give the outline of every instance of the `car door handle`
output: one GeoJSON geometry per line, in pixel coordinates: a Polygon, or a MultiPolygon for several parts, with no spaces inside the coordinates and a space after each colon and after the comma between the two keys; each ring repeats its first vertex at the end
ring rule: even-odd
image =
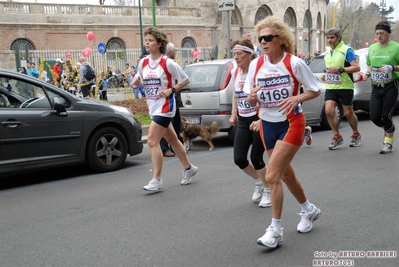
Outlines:
{"type": "Polygon", "coordinates": [[[21,122],[17,121],[5,121],[1,123],[3,124],[1,125],[7,126],[13,128],[14,128],[21,124],[21,122]]]}

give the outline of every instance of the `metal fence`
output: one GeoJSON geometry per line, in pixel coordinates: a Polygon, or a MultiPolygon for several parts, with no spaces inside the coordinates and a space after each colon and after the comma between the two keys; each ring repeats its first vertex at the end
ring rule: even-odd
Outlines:
{"type": "MultiPolygon", "coordinates": [[[[26,66],[27,59],[36,63],[37,69],[41,65],[47,72],[50,77],[51,74],[51,66],[53,66],[57,58],[61,58],[64,62],[68,59],[70,60],[72,64],[76,64],[79,60],[82,54],[82,49],[69,49],[65,50],[56,49],[52,50],[24,50],[16,51],[16,69],[18,70],[20,66],[26,66]],[[67,53],[71,57],[67,58],[67,53]]],[[[127,62],[131,66],[136,66],[137,60],[141,56],[142,52],[141,49],[128,49],[124,50],[108,50],[103,55],[93,50],[88,58],[89,65],[92,65],[97,74],[107,71],[107,66],[113,66],[114,71],[125,69],[125,65],[127,62]]],[[[176,62],[183,67],[186,62],[194,62],[194,57],[192,53],[192,48],[176,48],[176,62]]],[[[198,55],[198,59],[208,60],[211,58],[217,58],[217,48],[206,47],[200,49],[201,53],[198,55]]]]}

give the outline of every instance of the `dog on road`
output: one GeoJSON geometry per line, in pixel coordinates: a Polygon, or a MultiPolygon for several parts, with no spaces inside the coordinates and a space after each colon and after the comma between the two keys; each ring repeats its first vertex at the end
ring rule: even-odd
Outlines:
{"type": "Polygon", "coordinates": [[[184,145],[187,151],[190,150],[190,143],[192,146],[192,140],[196,138],[196,137],[200,137],[209,144],[210,148],[209,150],[213,150],[214,146],[212,140],[212,136],[217,134],[219,131],[219,127],[217,122],[213,121],[210,126],[206,126],[194,124],[187,123],[187,121],[185,117],[180,118],[182,122],[181,133],[181,137],[182,135],[184,145]]]}

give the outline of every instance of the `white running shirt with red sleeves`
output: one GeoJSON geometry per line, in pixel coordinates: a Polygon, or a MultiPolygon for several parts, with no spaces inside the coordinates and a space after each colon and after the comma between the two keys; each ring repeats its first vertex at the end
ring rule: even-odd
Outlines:
{"type": "MultiPolygon", "coordinates": [[[[303,84],[304,88],[316,92],[320,90],[321,85],[310,69],[303,60],[295,56],[285,53],[283,58],[278,64],[273,64],[268,61],[267,55],[264,55],[253,60],[250,64],[248,74],[245,82],[243,91],[249,94],[251,91],[255,82],[261,88],[257,93],[258,100],[260,105],[259,116],[262,120],[273,122],[279,122],[287,120],[287,115],[279,111],[278,104],[285,99],[300,93],[300,84],[303,84]],[[284,62],[287,55],[290,57],[289,62],[292,72],[295,77],[291,77],[290,72],[284,62]]],[[[296,114],[303,112],[300,103],[293,112],[296,114]]]]}
{"type": "Polygon", "coordinates": [[[181,83],[188,79],[188,76],[176,62],[163,55],[156,60],[152,60],[150,56],[141,59],[138,65],[138,75],[143,83],[143,85],[145,92],[146,101],[149,109],[149,113],[151,117],[156,116],[160,116],[172,118],[175,114],[176,108],[176,102],[174,93],[167,97],[162,97],[159,95],[159,91],[168,89],[174,86],[176,79],[177,83],[181,83]]]}
{"type": "Polygon", "coordinates": [[[232,78],[233,76],[234,78],[234,95],[235,100],[237,103],[237,107],[239,115],[243,117],[251,117],[257,114],[257,113],[259,109],[259,103],[254,104],[256,105],[251,105],[247,100],[248,93],[247,95],[247,93],[243,91],[244,84],[247,76],[247,74],[241,74],[241,68],[237,67],[231,71],[232,78]]]}

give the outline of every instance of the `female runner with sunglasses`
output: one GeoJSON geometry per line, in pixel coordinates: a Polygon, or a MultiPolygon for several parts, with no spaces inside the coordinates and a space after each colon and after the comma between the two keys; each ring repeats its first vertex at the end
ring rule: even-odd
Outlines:
{"type": "Polygon", "coordinates": [[[266,181],[270,187],[272,208],[272,221],[266,232],[257,242],[261,245],[272,248],[282,245],[283,239],[283,232],[281,226],[281,218],[284,198],[282,180],[301,206],[301,220],[297,227],[297,232],[304,233],[311,231],[314,221],[320,216],[321,212],[317,207],[308,201],[301,184],[294,172],[291,162],[303,141],[306,122],[300,103],[315,98],[320,95],[320,84],[304,61],[294,55],[294,39],[290,30],[281,19],[275,16],[268,16],[257,24],[255,28],[263,55],[251,62],[244,87],[244,91],[248,94],[248,102],[254,106],[258,101],[260,106],[259,115],[261,119],[261,134],[269,159],[266,171],[266,181]],[[307,90],[300,95],[300,83],[307,90]]]}

